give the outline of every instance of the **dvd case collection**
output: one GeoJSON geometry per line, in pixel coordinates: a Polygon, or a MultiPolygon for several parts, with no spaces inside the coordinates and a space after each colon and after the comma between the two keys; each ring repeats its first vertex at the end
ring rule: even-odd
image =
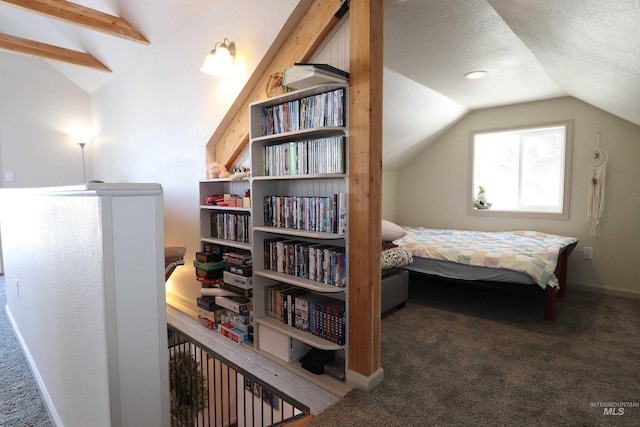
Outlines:
{"type": "Polygon", "coordinates": [[[345,136],[334,136],[324,138],[275,144],[263,147],[263,170],[265,176],[302,175],[315,174],[345,174],[345,136]]]}
{"type": "Polygon", "coordinates": [[[272,238],[264,240],[264,268],[270,270],[342,288],[346,286],[346,255],[344,247],[282,238],[272,238]]]}
{"type": "Polygon", "coordinates": [[[329,197],[314,196],[310,197],[286,196],[264,196],[263,201],[264,226],[328,233],[345,234],[347,225],[346,220],[346,193],[339,193],[329,197]]]}
{"type": "Polygon", "coordinates": [[[282,283],[265,288],[265,299],[266,305],[265,309],[268,316],[279,320],[288,325],[313,334],[339,345],[345,345],[346,327],[345,302],[340,300],[315,294],[306,290],[282,283]]]}
{"type": "Polygon", "coordinates": [[[245,243],[250,243],[250,215],[246,213],[216,212],[211,212],[211,237],[245,243]]]}
{"type": "Polygon", "coordinates": [[[345,127],[345,88],[340,88],[335,90],[262,108],[262,127],[263,135],[271,135],[320,127],[345,127]]]}

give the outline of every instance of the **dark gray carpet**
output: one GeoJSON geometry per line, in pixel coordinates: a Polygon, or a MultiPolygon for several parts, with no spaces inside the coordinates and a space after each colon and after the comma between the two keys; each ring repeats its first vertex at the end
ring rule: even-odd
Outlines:
{"type": "MultiPolygon", "coordinates": [[[[621,426],[640,426],[640,301],[570,290],[567,299],[558,301],[556,322],[543,321],[543,291],[535,287],[499,288],[428,280],[421,276],[412,276],[409,301],[405,308],[383,315],[381,364],[385,371],[385,381],[369,393],[356,390],[309,422],[305,427],[336,426],[621,426]],[[605,415],[604,405],[611,403],[627,405],[622,415],[605,415]]],[[[620,414],[620,407],[608,410],[620,414]]]]}
{"type": "Polygon", "coordinates": [[[15,427],[43,427],[52,425],[35,381],[25,359],[5,310],[6,298],[5,277],[0,275],[0,426],[15,427]]]}

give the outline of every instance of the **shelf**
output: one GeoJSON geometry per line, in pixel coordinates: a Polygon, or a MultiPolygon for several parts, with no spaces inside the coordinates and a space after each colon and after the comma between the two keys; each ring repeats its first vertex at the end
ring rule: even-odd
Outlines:
{"type": "Polygon", "coordinates": [[[246,207],[232,207],[228,206],[212,205],[200,205],[200,208],[206,210],[215,210],[228,211],[245,212],[250,213],[251,209],[252,208],[246,207]]]}
{"type": "Polygon", "coordinates": [[[248,182],[249,180],[248,176],[244,178],[238,179],[233,180],[229,178],[222,178],[206,179],[202,179],[198,182],[203,183],[226,183],[243,182],[241,181],[248,182]]]}
{"type": "Polygon", "coordinates": [[[348,176],[345,174],[303,174],[299,175],[272,175],[266,176],[262,175],[260,176],[256,176],[252,179],[255,181],[266,181],[285,180],[324,179],[344,179],[348,176]]]}
{"type": "Polygon", "coordinates": [[[353,389],[353,386],[344,381],[326,374],[318,375],[312,373],[302,367],[299,360],[287,362],[259,349],[254,350],[261,356],[266,358],[280,366],[314,384],[331,393],[336,396],[343,397],[353,389]]]}
{"type": "Polygon", "coordinates": [[[342,346],[322,338],[288,325],[276,319],[264,316],[264,317],[254,318],[254,321],[259,324],[263,324],[297,340],[321,350],[342,350],[346,346],[342,346]]]}
{"type": "Polygon", "coordinates": [[[228,240],[213,238],[201,237],[201,241],[204,242],[216,244],[224,246],[232,247],[249,251],[253,250],[252,249],[252,243],[246,243],[228,240]]]}
{"type": "Polygon", "coordinates": [[[347,234],[330,233],[316,232],[303,230],[283,228],[279,227],[261,226],[254,226],[253,229],[255,231],[259,231],[272,233],[277,234],[300,237],[317,239],[330,240],[345,239],[347,234]]]}
{"type": "Polygon", "coordinates": [[[294,140],[298,141],[303,140],[307,137],[310,138],[322,138],[328,136],[333,136],[343,134],[347,131],[347,127],[331,126],[323,126],[321,127],[308,128],[295,131],[259,136],[252,138],[253,143],[258,143],[262,142],[267,143],[271,143],[290,142],[294,140]]]}
{"type": "Polygon", "coordinates": [[[349,82],[343,83],[325,83],[316,85],[275,96],[264,100],[256,101],[250,104],[250,108],[255,105],[262,107],[266,107],[280,104],[285,102],[297,100],[302,97],[319,94],[337,89],[349,87],[349,82]]]}
{"type": "Polygon", "coordinates": [[[330,285],[299,277],[275,271],[263,269],[264,270],[254,270],[253,272],[254,276],[259,276],[304,288],[314,292],[323,293],[344,293],[347,288],[345,287],[341,288],[336,286],[330,285]]]}

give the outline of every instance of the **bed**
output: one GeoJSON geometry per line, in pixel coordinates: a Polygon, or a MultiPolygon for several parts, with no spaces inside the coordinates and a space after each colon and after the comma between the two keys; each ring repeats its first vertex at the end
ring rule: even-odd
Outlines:
{"type": "Polygon", "coordinates": [[[537,285],[545,291],[545,302],[544,319],[555,320],[556,297],[566,298],[566,276],[568,257],[579,241],[575,238],[555,235],[533,231],[486,232],[478,231],[431,229],[421,227],[401,226],[403,237],[396,239],[392,242],[412,254],[413,262],[404,268],[409,271],[454,279],[518,284],[523,285],[537,285]]]}

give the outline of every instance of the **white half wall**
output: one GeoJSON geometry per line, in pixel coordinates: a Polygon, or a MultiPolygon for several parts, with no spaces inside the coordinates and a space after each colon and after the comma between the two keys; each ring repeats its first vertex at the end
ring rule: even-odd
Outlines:
{"type": "Polygon", "coordinates": [[[60,187],[44,189],[5,189],[0,192],[0,213],[6,262],[7,310],[55,426],[166,426],[170,424],[168,361],[164,283],[164,266],[162,188],[153,184],[133,184],[111,186],[93,185],[60,187]]]}
{"type": "MultiPolygon", "coordinates": [[[[397,192],[397,219],[400,224],[442,228],[489,230],[536,230],[575,237],[581,240],[569,260],[568,282],[593,291],[640,296],[640,265],[637,261],[640,250],[640,169],[637,164],[640,157],[640,127],[571,97],[475,111],[469,114],[439,139],[422,152],[398,173],[397,192]],[[570,215],[569,220],[524,219],[472,216],[467,214],[467,198],[469,194],[469,164],[471,131],[495,129],[556,121],[574,119],[573,157],[571,179],[570,215]],[[598,129],[601,133],[601,146],[609,155],[606,183],[606,210],[599,240],[592,238],[586,219],[587,186],[590,181],[589,165],[593,164],[598,129]],[[583,259],[584,246],[593,247],[593,260],[583,259]]],[[[386,188],[385,198],[391,196],[386,188]]]]}

